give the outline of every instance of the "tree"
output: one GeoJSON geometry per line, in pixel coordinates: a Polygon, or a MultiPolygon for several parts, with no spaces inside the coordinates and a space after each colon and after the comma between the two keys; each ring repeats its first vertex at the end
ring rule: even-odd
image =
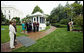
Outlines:
{"type": "Polygon", "coordinates": [[[6,19],[2,12],[1,10],[1,23],[4,22],[4,24],[6,19]]]}
{"type": "Polygon", "coordinates": [[[75,17],[74,21],[76,24],[76,25],[80,26],[83,31],[83,15],[79,14],[81,15],[76,16],[76,19],[75,17]]]}
{"type": "Polygon", "coordinates": [[[44,14],[47,22],[48,20],[49,22],[49,16],[51,15],[45,14],[44,14]]]}
{"type": "Polygon", "coordinates": [[[64,21],[68,20],[66,21],[70,21],[72,18],[73,22],[75,19],[73,19],[78,17],[74,17],[79,15],[82,14],[83,14],[83,6],[79,3],[81,2],[75,2],[71,4],[70,4],[67,2],[65,6],[63,6],[60,4],[59,3],[58,7],[54,8],[51,12],[49,17],[50,23],[55,23],[53,22],[57,23],[62,22],[65,18],[66,20],[64,21]],[[63,19],[63,20],[62,21],[62,19],[63,19]]]}
{"type": "Polygon", "coordinates": [[[42,9],[39,9],[41,8],[37,5],[34,9],[32,13],[33,14],[37,12],[43,13],[42,9]]]}
{"type": "Polygon", "coordinates": [[[20,18],[18,17],[14,17],[11,19],[15,19],[17,24],[18,22],[20,25],[20,18]]]}
{"type": "Polygon", "coordinates": [[[63,16],[65,16],[64,11],[64,7],[60,4],[59,3],[58,7],[53,9],[50,14],[50,22],[58,22],[62,19],[66,17],[63,16]]]}
{"type": "Polygon", "coordinates": [[[68,20],[72,18],[73,14],[71,13],[73,13],[71,9],[71,4],[70,6],[68,2],[67,2],[64,8],[64,13],[65,11],[66,16],[65,16],[68,20]]]}
{"type": "Polygon", "coordinates": [[[78,15],[83,14],[83,8],[82,4],[81,4],[77,2],[73,2],[75,3],[71,4],[72,10],[74,14],[74,16],[78,15]]]}
{"type": "Polygon", "coordinates": [[[61,21],[60,19],[60,24],[66,24],[70,21],[67,19],[62,19],[61,21]]]}
{"type": "Polygon", "coordinates": [[[80,1],[75,1],[74,3],[80,4],[80,1]]]}
{"type": "Polygon", "coordinates": [[[30,18],[28,14],[27,16],[22,19],[22,21],[29,22],[31,17],[30,18]]]}

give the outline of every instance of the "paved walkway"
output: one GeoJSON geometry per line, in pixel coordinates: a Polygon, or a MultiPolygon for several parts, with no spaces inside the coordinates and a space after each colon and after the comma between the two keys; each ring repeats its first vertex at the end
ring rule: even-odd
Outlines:
{"type": "Polygon", "coordinates": [[[55,27],[51,26],[50,29],[47,30],[42,32],[38,32],[26,33],[26,34],[30,35],[28,37],[34,40],[37,40],[44,37],[46,35],[47,35],[52,32],[56,29],[55,27]]]}
{"type": "MultiPolygon", "coordinates": [[[[28,36],[28,37],[34,40],[37,40],[44,37],[46,35],[47,35],[52,32],[57,28],[53,26],[51,26],[50,29],[47,30],[42,32],[35,32],[25,33],[30,36],[28,36]]],[[[12,50],[9,46],[9,42],[6,43],[2,44],[1,45],[1,52],[11,52],[12,50]]],[[[15,49],[19,48],[23,46],[20,42],[17,41],[17,46],[16,44],[15,49]]]]}

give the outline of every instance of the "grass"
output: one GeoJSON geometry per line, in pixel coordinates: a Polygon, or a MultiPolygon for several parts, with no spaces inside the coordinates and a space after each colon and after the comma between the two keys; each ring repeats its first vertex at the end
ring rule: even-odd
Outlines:
{"type": "MultiPolygon", "coordinates": [[[[1,28],[5,28],[5,30],[1,30],[1,43],[5,43],[9,41],[10,40],[9,35],[9,26],[7,24],[6,26],[2,25],[1,24],[1,28]]],[[[19,32],[23,31],[22,30],[21,25],[17,25],[17,35],[16,33],[17,37],[20,36],[24,35],[25,36],[29,36],[19,32]]]]}
{"type": "MultiPolygon", "coordinates": [[[[1,30],[1,43],[5,43],[9,41],[10,40],[9,35],[9,26],[7,25],[1,25],[1,28],[4,28],[6,30],[1,30]]],[[[17,35],[16,33],[17,37],[20,36],[28,36],[28,35],[21,33],[22,29],[22,26],[21,25],[17,25],[17,35]]],[[[45,30],[42,31],[44,31],[50,28],[50,26],[47,26],[45,30]]]]}
{"type": "Polygon", "coordinates": [[[66,30],[68,29],[64,28],[57,28],[56,30],[43,38],[42,38],[38,40],[37,39],[37,43],[29,47],[24,47],[24,46],[20,48],[16,49],[15,49],[11,52],[83,52],[83,32],[71,32],[66,30]]]}
{"type": "MultiPolygon", "coordinates": [[[[37,43],[33,45],[28,47],[24,47],[24,46],[20,48],[16,49],[15,49],[11,52],[83,52],[83,32],[73,32],[67,31],[67,29],[65,25],[61,25],[65,27],[63,28],[64,27],[58,28],[53,32],[43,38],[42,38],[38,40],[37,39],[37,43]]],[[[9,37],[9,33],[8,26],[3,26],[2,24],[1,28],[5,28],[7,30],[1,30],[1,43],[3,43],[8,42],[10,38],[9,37]]],[[[21,30],[21,26],[19,24],[17,27],[18,33],[17,31],[17,36],[23,36],[21,35],[29,36],[22,33],[19,33],[23,30],[21,30]]],[[[45,29],[49,29],[50,27],[49,26],[45,29]]],[[[80,29],[78,27],[75,28],[80,29]]]]}

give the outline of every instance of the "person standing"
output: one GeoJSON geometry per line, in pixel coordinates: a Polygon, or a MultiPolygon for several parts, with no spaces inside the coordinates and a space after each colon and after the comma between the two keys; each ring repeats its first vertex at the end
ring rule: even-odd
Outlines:
{"type": "Polygon", "coordinates": [[[73,27],[73,21],[71,21],[72,31],[73,29],[74,25],[73,27]]]}
{"type": "Polygon", "coordinates": [[[70,31],[72,31],[72,24],[73,23],[69,22],[70,31]]]}
{"type": "Polygon", "coordinates": [[[37,31],[39,31],[39,23],[37,21],[36,28],[37,26],[37,31]]]}
{"type": "Polygon", "coordinates": [[[36,22],[34,22],[33,25],[33,30],[35,33],[36,27],[36,22]]]}
{"type": "Polygon", "coordinates": [[[27,34],[28,32],[28,23],[26,22],[25,26],[26,25],[27,34]]]}
{"type": "Polygon", "coordinates": [[[9,30],[10,42],[10,47],[11,49],[15,48],[14,43],[14,34],[16,34],[15,28],[12,26],[14,25],[13,21],[10,21],[9,30]]]}
{"type": "Polygon", "coordinates": [[[25,24],[23,20],[22,22],[22,29],[25,34],[25,24]]]}
{"type": "Polygon", "coordinates": [[[28,30],[30,33],[30,23],[28,21],[28,30]]]}
{"type": "Polygon", "coordinates": [[[29,29],[31,33],[32,30],[32,25],[30,20],[29,25],[29,29]]]}
{"type": "Polygon", "coordinates": [[[67,23],[67,31],[70,31],[69,23],[67,23]]]}
{"type": "MultiPolygon", "coordinates": [[[[17,32],[16,21],[17,20],[13,20],[14,24],[13,25],[15,29],[15,32],[17,32]]],[[[16,40],[16,34],[14,34],[14,45],[16,45],[17,44],[15,40],[16,40]]]]}

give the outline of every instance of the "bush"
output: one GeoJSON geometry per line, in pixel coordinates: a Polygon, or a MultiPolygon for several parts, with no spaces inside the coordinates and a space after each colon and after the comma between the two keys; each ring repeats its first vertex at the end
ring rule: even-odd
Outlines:
{"type": "Polygon", "coordinates": [[[70,21],[67,19],[62,19],[61,21],[60,19],[60,24],[66,24],[70,21]]]}
{"type": "Polygon", "coordinates": [[[51,23],[51,25],[56,27],[60,27],[60,24],[58,23],[51,23]]]}
{"type": "Polygon", "coordinates": [[[51,25],[49,24],[51,23],[46,23],[47,26],[51,25]]]}
{"type": "Polygon", "coordinates": [[[74,20],[74,21],[76,24],[77,26],[78,24],[79,28],[80,26],[83,31],[83,15],[79,15],[81,16],[76,16],[74,20]]]}
{"type": "Polygon", "coordinates": [[[7,18],[5,21],[5,24],[9,24],[9,20],[7,18]]]}

